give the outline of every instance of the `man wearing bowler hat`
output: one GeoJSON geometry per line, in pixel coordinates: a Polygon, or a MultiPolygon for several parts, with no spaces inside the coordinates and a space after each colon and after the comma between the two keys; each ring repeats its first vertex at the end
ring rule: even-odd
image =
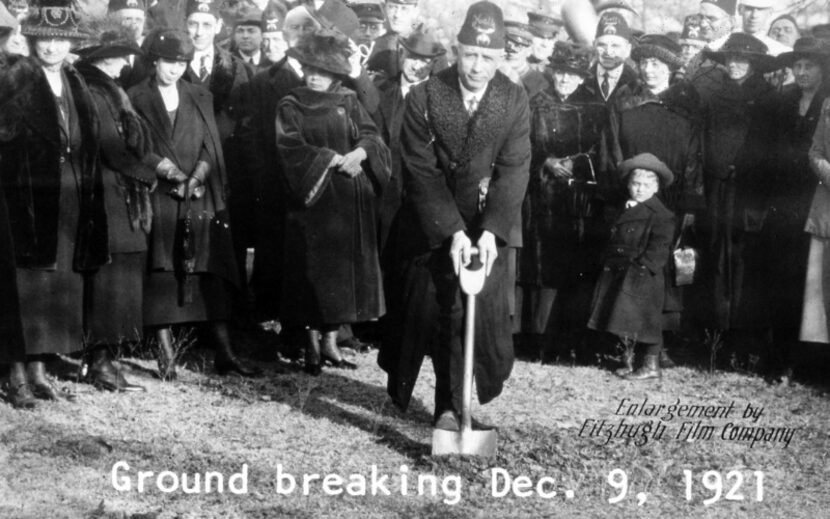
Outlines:
{"type": "Polygon", "coordinates": [[[462,267],[470,265],[474,246],[488,277],[478,298],[475,331],[474,375],[480,403],[487,403],[499,395],[511,371],[514,357],[508,296],[515,288],[508,275],[507,248],[521,246],[520,212],[528,180],[530,152],[528,99],[524,90],[498,71],[506,45],[502,10],[488,0],[471,4],[458,35],[458,61],[456,66],[438,73],[409,92],[401,135],[405,196],[401,219],[406,218],[410,265],[416,273],[417,286],[408,287],[409,300],[404,302],[406,309],[398,339],[385,341],[379,362],[389,375],[387,388],[397,406],[406,409],[425,353],[431,356],[436,377],[434,426],[447,430],[459,430],[459,414],[461,410],[464,304],[457,277],[462,267]],[[430,338],[437,321],[437,341],[430,338]],[[418,274],[426,267],[429,276],[418,274]]]}

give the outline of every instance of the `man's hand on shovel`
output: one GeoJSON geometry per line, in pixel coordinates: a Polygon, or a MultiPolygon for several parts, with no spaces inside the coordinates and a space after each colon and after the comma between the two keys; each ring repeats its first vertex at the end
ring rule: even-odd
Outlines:
{"type": "Polygon", "coordinates": [[[485,276],[489,276],[493,265],[498,256],[498,254],[495,235],[490,232],[485,230],[482,234],[477,243],[479,253],[479,257],[485,269],[485,276]]]}
{"type": "MultiPolygon", "coordinates": [[[[456,275],[460,274],[461,267],[465,267],[469,265],[471,260],[473,246],[471,241],[464,231],[457,231],[453,236],[453,240],[450,249],[450,254],[453,264],[454,271],[456,275]]],[[[495,236],[490,231],[484,231],[478,241],[477,245],[479,252],[479,258],[482,263],[485,270],[485,275],[489,276],[493,265],[498,255],[495,236]]]]}

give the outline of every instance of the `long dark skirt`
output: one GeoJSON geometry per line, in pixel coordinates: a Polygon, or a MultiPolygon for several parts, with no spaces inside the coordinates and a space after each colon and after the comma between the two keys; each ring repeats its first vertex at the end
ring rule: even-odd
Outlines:
{"type": "Polygon", "coordinates": [[[76,234],[79,216],[78,190],[72,164],[66,161],[61,170],[60,205],[56,264],[52,270],[17,268],[17,278],[27,355],[55,353],[67,354],[82,349],[83,331],[83,277],[72,269],[76,234]]]}
{"type": "Polygon", "coordinates": [[[192,282],[192,302],[184,304],[179,303],[179,283],[173,272],[163,271],[156,271],[145,277],[143,314],[145,326],[165,326],[174,324],[229,320],[231,311],[230,298],[230,290],[225,280],[213,274],[205,273],[196,274],[192,282]]]}
{"type": "Polygon", "coordinates": [[[114,344],[124,340],[131,341],[141,339],[143,326],[143,278],[146,265],[146,252],[132,252],[128,253],[113,253],[111,262],[92,275],[85,279],[85,326],[90,342],[114,344]]]}

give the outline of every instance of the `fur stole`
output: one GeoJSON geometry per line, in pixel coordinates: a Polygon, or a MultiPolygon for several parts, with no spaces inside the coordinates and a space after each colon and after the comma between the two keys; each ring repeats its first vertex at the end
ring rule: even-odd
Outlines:
{"type": "Polygon", "coordinates": [[[515,85],[499,71],[491,81],[476,111],[471,118],[462,101],[457,70],[454,66],[435,75],[428,80],[426,84],[428,119],[437,140],[449,155],[450,160],[460,165],[469,162],[471,158],[488,147],[503,128],[504,121],[509,119],[510,104],[513,97],[511,90],[515,85]]]}
{"type": "Polygon", "coordinates": [[[19,56],[8,56],[0,53],[0,141],[8,141],[13,139],[23,130],[26,111],[32,105],[34,89],[33,85],[38,81],[40,69],[35,59],[19,56]]]}
{"type": "Polygon", "coordinates": [[[148,138],[149,134],[149,128],[145,122],[134,109],[125,91],[118,83],[96,67],[82,62],[77,65],[77,69],[83,76],[90,90],[100,94],[106,100],[111,117],[116,121],[119,132],[132,153],[137,157],[141,158],[151,151],[151,145],[148,138]]]}

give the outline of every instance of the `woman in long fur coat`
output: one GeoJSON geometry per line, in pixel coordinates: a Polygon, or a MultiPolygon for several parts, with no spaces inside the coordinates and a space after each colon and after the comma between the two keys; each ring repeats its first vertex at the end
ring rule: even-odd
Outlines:
{"type": "Polygon", "coordinates": [[[371,118],[359,102],[355,92],[342,86],[339,79],[350,72],[346,39],[331,31],[321,30],[307,36],[287,53],[302,63],[307,87],[297,87],[279,103],[277,110],[277,145],[282,165],[283,181],[289,196],[285,233],[285,253],[281,320],[290,325],[310,327],[305,370],[314,375],[321,373],[321,361],[326,360],[338,367],[353,368],[357,367],[343,358],[336,343],[338,325],[376,319],[385,312],[381,281],[376,228],[376,206],[382,188],[388,182],[391,169],[389,150],[383,142],[371,118]],[[321,346],[317,331],[323,334],[321,346]]]}
{"type": "Polygon", "coordinates": [[[36,398],[50,400],[73,396],[59,390],[45,377],[45,361],[53,354],[67,354],[81,349],[83,336],[82,322],[83,272],[93,271],[107,261],[106,217],[101,196],[101,176],[98,159],[98,119],[86,83],[77,71],[65,62],[73,41],[88,37],[78,30],[76,15],[68,3],[51,1],[24,25],[22,32],[29,37],[33,48],[33,57],[9,57],[9,66],[0,79],[0,172],[9,212],[27,360],[12,364],[8,395],[13,404],[30,408],[36,398]]]}

